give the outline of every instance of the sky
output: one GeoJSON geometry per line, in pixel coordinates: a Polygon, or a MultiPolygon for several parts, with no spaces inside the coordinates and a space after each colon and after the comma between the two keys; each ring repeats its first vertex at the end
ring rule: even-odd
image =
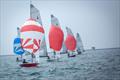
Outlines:
{"type": "MultiPolygon", "coordinates": [[[[32,0],[32,4],[40,11],[41,16],[43,25],[45,30],[45,34],[47,46],[48,51],[50,51],[49,47],[48,36],[49,31],[51,23],[50,15],[52,14],[57,17],[60,23],[61,27],[64,32],[64,40],[65,38],[67,33],[65,28],[66,26],[70,28],[74,34],[75,37],[77,32],[80,34],[85,49],[89,49],[93,46],[94,46],[98,49],[105,48],[113,48],[120,47],[120,0],[32,0]]],[[[14,39],[17,35],[17,31],[16,28],[19,27],[21,28],[21,24],[22,26],[26,20],[30,18],[30,1],[28,0],[0,0],[0,55],[13,55],[13,43],[14,39]]]]}

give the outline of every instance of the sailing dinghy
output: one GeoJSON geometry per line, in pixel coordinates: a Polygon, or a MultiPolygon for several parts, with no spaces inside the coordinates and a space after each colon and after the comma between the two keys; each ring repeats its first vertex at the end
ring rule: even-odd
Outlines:
{"type": "Polygon", "coordinates": [[[76,46],[77,50],[77,53],[80,54],[84,52],[83,44],[80,36],[78,32],[76,35],[77,47],[76,46]]]}
{"type": "Polygon", "coordinates": [[[76,48],[76,41],[74,36],[70,28],[66,27],[67,32],[67,36],[65,42],[65,44],[68,50],[69,50],[68,55],[68,57],[75,57],[77,55],[74,54],[73,53],[76,48]],[[71,52],[72,54],[70,54],[71,52]]]}
{"type": "MultiPolygon", "coordinates": [[[[41,27],[41,26],[38,22],[31,18],[27,20],[22,27],[20,31],[21,33],[21,43],[24,50],[29,52],[31,56],[31,61],[26,63],[26,62],[21,64],[20,66],[23,67],[30,67],[37,66],[39,62],[36,58],[38,56],[35,54],[39,54],[39,50],[40,46],[41,38],[44,33],[43,27],[41,27]]],[[[25,56],[27,56],[26,54],[25,56]]]]}
{"type": "MultiPolygon", "coordinates": [[[[60,50],[61,50],[64,38],[64,36],[63,32],[61,28],[58,20],[55,16],[51,15],[51,25],[49,33],[49,43],[50,47],[53,51],[54,55],[53,59],[58,59],[60,56],[60,50]],[[57,54],[56,55],[56,53],[57,53],[57,54]],[[58,56],[58,54],[59,54],[59,55],[58,56]]],[[[49,59],[48,60],[49,62],[49,59]]]]}
{"type": "MultiPolygon", "coordinates": [[[[43,28],[41,19],[39,11],[33,4],[30,4],[30,19],[27,20],[22,27],[20,31],[21,33],[21,41],[22,47],[25,51],[23,62],[23,63],[19,65],[22,67],[36,67],[39,63],[39,56],[40,48],[42,49],[46,49],[45,48],[41,48],[42,44],[41,46],[41,40],[42,42],[43,43],[45,39],[43,39],[44,35],[44,30],[43,28]]],[[[46,47],[46,44],[45,45],[46,47]]]]}
{"type": "Polygon", "coordinates": [[[21,43],[20,34],[20,30],[18,26],[17,31],[17,36],[14,40],[13,46],[14,46],[13,50],[14,48],[14,53],[18,55],[20,55],[20,57],[17,57],[16,60],[17,62],[21,62],[22,60],[22,56],[24,53],[25,52],[22,47],[21,43]]]}

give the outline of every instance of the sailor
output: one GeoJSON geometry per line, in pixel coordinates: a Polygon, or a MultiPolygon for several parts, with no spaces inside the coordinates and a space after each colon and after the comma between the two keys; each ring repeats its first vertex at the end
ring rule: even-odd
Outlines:
{"type": "Polygon", "coordinates": [[[20,61],[19,60],[18,56],[16,59],[16,62],[20,61]]]}
{"type": "Polygon", "coordinates": [[[76,53],[81,54],[81,51],[79,50],[76,51],[78,52],[76,53]]]}
{"type": "Polygon", "coordinates": [[[23,58],[23,63],[27,63],[25,58],[24,60],[23,58]]]}
{"type": "Polygon", "coordinates": [[[50,56],[47,56],[48,59],[50,59],[50,56]]]}

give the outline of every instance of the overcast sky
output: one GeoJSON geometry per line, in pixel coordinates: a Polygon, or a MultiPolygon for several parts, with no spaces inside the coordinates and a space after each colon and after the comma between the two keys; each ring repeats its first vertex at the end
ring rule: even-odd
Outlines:
{"type": "MultiPolygon", "coordinates": [[[[40,12],[43,24],[45,31],[46,35],[45,33],[47,43],[47,47],[50,52],[48,40],[48,35],[51,23],[50,20],[50,15],[52,14],[56,16],[59,20],[61,26],[64,32],[65,38],[66,36],[66,32],[65,27],[67,26],[72,29],[73,32],[76,37],[76,32],[80,33],[83,43],[85,49],[88,49],[92,47],[90,46],[94,46],[97,48],[109,48],[120,47],[120,0],[32,0],[33,5],[40,10],[40,12]]],[[[14,54],[13,51],[13,41],[17,34],[16,33],[16,29],[17,27],[21,27],[25,21],[29,18],[30,14],[30,1],[28,0],[0,0],[0,54],[14,54]]]]}

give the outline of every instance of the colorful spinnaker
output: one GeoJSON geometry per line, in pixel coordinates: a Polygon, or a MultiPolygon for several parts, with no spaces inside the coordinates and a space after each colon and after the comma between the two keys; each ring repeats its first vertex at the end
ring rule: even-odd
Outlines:
{"type": "Polygon", "coordinates": [[[76,35],[77,47],[76,46],[78,53],[80,51],[81,52],[85,51],[84,50],[82,41],[80,36],[78,32],[76,35]]]}
{"type": "Polygon", "coordinates": [[[70,28],[66,27],[67,32],[67,36],[65,42],[65,44],[68,50],[70,51],[74,51],[76,48],[76,41],[72,32],[70,28]]]}
{"type": "Polygon", "coordinates": [[[19,38],[15,38],[14,41],[14,53],[19,54],[17,55],[21,55],[25,52],[24,51],[21,46],[21,39],[19,38]]]}
{"type": "Polygon", "coordinates": [[[17,38],[14,39],[14,44],[13,42],[14,49],[14,53],[20,55],[21,55],[25,52],[22,47],[21,42],[20,35],[20,31],[18,27],[17,30],[17,38]]]}
{"type": "Polygon", "coordinates": [[[44,33],[44,29],[43,28],[38,22],[31,18],[27,20],[22,27],[20,31],[21,33],[21,41],[23,49],[33,54],[37,52],[39,50],[40,46],[41,39],[44,33]]]}
{"type": "Polygon", "coordinates": [[[60,51],[61,50],[64,38],[64,35],[59,23],[57,18],[55,16],[51,15],[51,25],[49,33],[49,42],[50,48],[54,50],[55,51],[60,51]]]}

